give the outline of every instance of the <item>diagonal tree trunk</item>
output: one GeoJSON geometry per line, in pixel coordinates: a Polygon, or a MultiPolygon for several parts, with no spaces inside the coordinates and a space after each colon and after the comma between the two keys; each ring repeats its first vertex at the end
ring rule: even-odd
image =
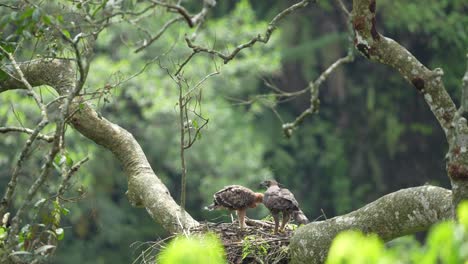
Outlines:
{"type": "MultiPolygon", "coordinates": [[[[181,209],[171,196],[167,188],[157,176],[153,170],[140,146],[131,133],[101,116],[85,102],[81,102],[78,96],[70,106],[70,113],[74,113],[69,122],[76,130],[96,143],[111,151],[121,163],[127,176],[128,182],[128,190],[127,195],[133,206],[144,206],[152,218],[159,223],[169,232],[180,232],[185,229],[198,225],[197,221],[192,218],[189,214],[181,209]]],[[[21,64],[21,70],[32,86],[48,85],[52,87],[61,95],[66,95],[71,91],[75,81],[75,72],[70,61],[66,60],[52,59],[54,60],[36,60],[21,64]]],[[[25,89],[24,85],[14,78],[8,78],[0,82],[0,93],[15,89],[25,89]]]]}
{"type": "MultiPolygon", "coordinates": [[[[453,218],[455,208],[461,200],[468,198],[468,133],[467,120],[463,116],[468,108],[468,100],[462,100],[462,106],[457,110],[455,104],[445,89],[442,79],[443,73],[441,69],[430,70],[421,63],[407,50],[397,42],[380,34],[377,29],[376,14],[376,0],[353,0],[352,24],[355,35],[354,45],[367,59],[385,64],[395,69],[423,95],[425,100],[444,131],[449,147],[449,151],[447,155],[447,170],[452,186],[452,192],[439,187],[425,186],[401,190],[383,197],[372,203],[349,214],[324,221],[312,223],[298,229],[291,241],[290,249],[293,263],[321,263],[325,261],[329,247],[334,237],[341,231],[352,229],[376,233],[386,241],[408,234],[427,229],[433,224],[441,220],[453,218]]],[[[463,93],[468,99],[468,70],[464,80],[463,93]]]]}

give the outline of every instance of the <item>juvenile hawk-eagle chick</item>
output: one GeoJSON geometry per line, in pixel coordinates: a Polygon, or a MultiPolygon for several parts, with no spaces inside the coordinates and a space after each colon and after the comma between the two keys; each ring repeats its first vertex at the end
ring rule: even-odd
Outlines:
{"type": "Polygon", "coordinates": [[[279,220],[279,213],[281,212],[283,217],[281,226],[279,231],[283,231],[291,216],[292,215],[295,220],[298,224],[306,224],[310,221],[308,219],[299,207],[299,205],[293,194],[287,189],[279,186],[277,181],[273,180],[268,180],[261,183],[262,186],[267,187],[267,190],[264,194],[263,202],[265,206],[269,209],[273,217],[275,222],[275,226],[274,233],[277,234],[278,232],[279,220]]]}
{"type": "Polygon", "coordinates": [[[213,195],[214,199],[212,204],[204,208],[208,210],[221,209],[236,210],[237,212],[240,227],[242,230],[245,226],[245,222],[246,210],[249,208],[255,208],[258,203],[262,203],[263,199],[263,194],[254,192],[248,188],[238,185],[231,185],[225,187],[217,192],[213,195]]]}

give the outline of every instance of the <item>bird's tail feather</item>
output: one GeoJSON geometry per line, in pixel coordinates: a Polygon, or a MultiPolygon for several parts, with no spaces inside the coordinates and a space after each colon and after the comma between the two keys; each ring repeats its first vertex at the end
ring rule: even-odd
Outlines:
{"type": "Polygon", "coordinates": [[[310,222],[306,216],[303,212],[302,210],[299,210],[294,212],[293,217],[297,224],[306,224],[310,222]]]}

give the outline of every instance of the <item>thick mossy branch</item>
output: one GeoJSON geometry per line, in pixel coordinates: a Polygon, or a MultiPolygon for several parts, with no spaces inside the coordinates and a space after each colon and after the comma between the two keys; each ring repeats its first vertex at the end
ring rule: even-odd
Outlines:
{"type": "MultiPolygon", "coordinates": [[[[128,197],[132,199],[131,203],[135,205],[143,205],[154,220],[161,224],[168,232],[178,232],[198,225],[197,221],[192,218],[187,212],[181,210],[178,204],[174,201],[166,187],[153,171],[142,149],[131,133],[102,117],[86,103],[80,101],[77,97],[70,106],[70,112],[74,115],[68,119],[75,129],[88,138],[111,151],[121,163],[128,178],[128,197]]],[[[21,64],[21,69],[32,86],[48,85],[56,89],[59,95],[65,95],[72,91],[75,80],[75,73],[71,61],[55,59],[53,60],[37,60],[21,64]]],[[[24,85],[13,77],[0,81],[0,93],[8,90],[19,89],[25,89],[24,85]]]]}
{"type": "Polygon", "coordinates": [[[360,230],[366,233],[376,233],[385,241],[420,231],[427,230],[430,226],[439,221],[451,218],[451,191],[443,188],[428,185],[424,186],[405,189],[387,195],[353,212],[327,220],[318,222],[314,222],[299,228],[291,239],[290,244],[290,250],[292,263],[324,263],[330,246],[333,239],[339,232],[352,229],[355,230],[360,230]]]}

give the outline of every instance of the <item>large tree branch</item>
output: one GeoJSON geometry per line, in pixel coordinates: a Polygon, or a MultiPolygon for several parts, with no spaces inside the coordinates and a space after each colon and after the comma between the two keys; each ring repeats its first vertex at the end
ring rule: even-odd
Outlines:
{"type": "Polygon", "coordinates": [[[435,223],[442,220],[451,218],[451,191],[443,188],[428,185],[424,186],[404,189],[387,195],[359,209],[348,214],[336,217],[328,220],[312,223],[299,228],[291,239],[290,248],[292,263],[324,263],[331,243],[334,237],[340,232],[346,230],[360,230],[366,233],[376,233],[385,241],[416,232],[426,230],[435,223]]]}
{"type": "Polygon", "coordinates": [[[456,108],[454,103],[444,87],[442,80],[443,73],[441,69],[430,70],[426,67],[406,49],[397,42],[378,33],[376,19],[376,0],[353,0],[352,22],[356,37],[354,43],[357,49],[365,56],[371,60],[386,64],[399,71],[402,76],[408,81],[421,93],[435,116],[442,127],[448,139],[453,137],[453,124],[456,108]]]}
{"type": "Polygon", "coordinates": [[[449,151],[447,155],[447,171],[451,181],[453,196],[453,207],[454,209],[461,200],[468,199],[468,130],[467,119],[461,115],[465,112],[465,95],[462,99],[462,106],[458,112],[456,106],[445,88],[442,79],[443,71],[438,68],[432,71],[427,68],[405,48],[398,43],[391,39],[383,36],[377,31],[376,12],[377,5],[376,0],[353,0],[353,17],[352,22],[356,37],[355,40],[355,47],[368,59],[389,65],[394,68],[420,92],[429,106],[432,112],[442,127],[449,145],[449,151]]]}
{"type": "MultiPolygon", "coordinates": [[[[77,97],[70,106],[70,113],[74,113],[72,117],[68,119],[77,131],[95,142],[111,151],[117,158],[121,162],[128,179],[128,196],[132,205],[143,205],[154,220],[158,221],[168,232],[175,232],[198,225],[197,221],[192,218],[189,214],[181,209],[171,196],[167,188],[153,171],[142,149],[131,133],[102,117],[86,103],[82,102],[77,97]]],[[[38,60],[21,64],[22,71],[32,86],[48,85],[56,89],[59,95],[65,95],[71,91],[74,84],[75,76],[71,61],[55,59],[53,60],[38,60]]],[[[25,88],[23,84],[13,78],[0,81],[0,93],[8,90],[25,88]]]]}

